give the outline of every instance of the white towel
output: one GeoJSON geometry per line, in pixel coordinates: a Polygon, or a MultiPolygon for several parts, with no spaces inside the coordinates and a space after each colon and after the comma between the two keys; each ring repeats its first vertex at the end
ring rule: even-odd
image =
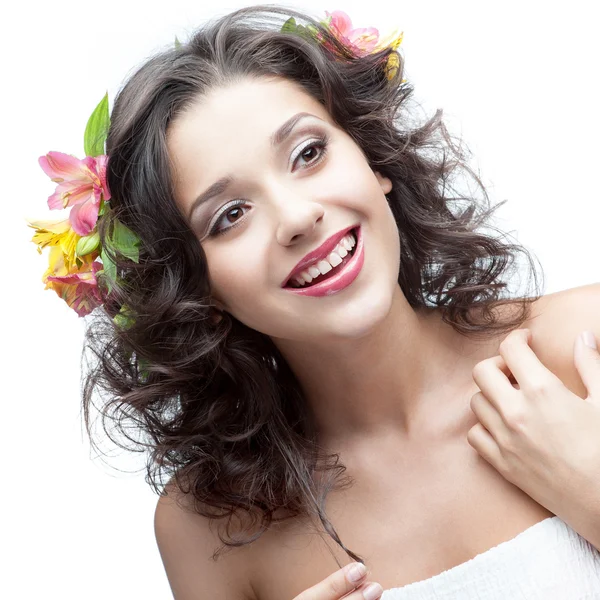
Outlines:
{"type": "Polygon", "coordinates": [[[558,517],[554,516],[538,522],[515,537],[476,556],[472,559],[428,579],[406,585],[385,590],[380,600],[600,600],[600,552],[558,517]]]}

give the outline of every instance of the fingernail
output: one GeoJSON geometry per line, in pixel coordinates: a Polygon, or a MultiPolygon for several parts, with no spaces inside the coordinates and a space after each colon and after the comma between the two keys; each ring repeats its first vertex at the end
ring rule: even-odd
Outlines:
{"type": "Polygon", "coordinates": [[[585,345],[594,349],[597,349],[597,346],[594,334],[590,331],[585,331],[580,334],[585,345]]]}
{"type": "Polygon", "coordinates": [[[347,576],[348,580],[352,583],[356,583],[365,575],[367,570],[364,564],[358,562],[351,565],[347,572],[347,576]]]}
{"type": "Polygon", "coordinates": [[[383,592],[383,589],[380,584],[376,583],[372,583],[363,591],[363,595],[366,600],[376,600],[380,597],[383,592]]]}

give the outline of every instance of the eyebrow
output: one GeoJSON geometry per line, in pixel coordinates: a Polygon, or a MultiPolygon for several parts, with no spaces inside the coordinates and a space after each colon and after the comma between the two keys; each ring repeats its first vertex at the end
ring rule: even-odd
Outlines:
{"type": "MultiPolygon", "coordinates": [[[[272,148],[276,148],[282,144],[291,133],[295,126],[302,118],[311,117],[322,120],[315,115],[305,112],[299,112],[283,123],[270,137],[270,144],[272,148]]],[[[198,207],[209,200],[213,197],[222,194],[234,180],[233,175],[228,175],[221,178],[213,184],[197,197],[192,204],[189,213],[190,218],[198,207]]]]}

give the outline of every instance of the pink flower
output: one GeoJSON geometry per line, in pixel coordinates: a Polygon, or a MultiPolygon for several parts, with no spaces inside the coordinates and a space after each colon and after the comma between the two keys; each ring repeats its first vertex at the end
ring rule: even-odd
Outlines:
{"type": "Polygon", "coordinates": [[[372,27],[352,29],[352,25],[350,17],[343,11],[337,10],[332,13],[325,11],[330,20],[329,26],[335,36],[347,45],[351,47],[360,55],[367,55],[374,51],[379,39],[379,33],[377,29],[372,27]]]}
{"type": "Polygon", "coordinates": [[[110,199],[110,194],[106,182],[106,172],[107,156],[86,157],[82,160],[67,154],[51,151],[46,155],[39,158],[39,164],[44,171],[53,181],[58,183],[55,192],[48,199],[48,205],[50,209],[63,209],[67,207],[72,207],[69,216],[72,228],[77,234],[84,236],[90,233],[97,222],[100,203],[102,196],[105,201],[110,199]]]}

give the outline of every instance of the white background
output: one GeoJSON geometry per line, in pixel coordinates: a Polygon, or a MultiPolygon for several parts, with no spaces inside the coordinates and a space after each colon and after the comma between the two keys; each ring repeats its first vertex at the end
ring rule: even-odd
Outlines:
{"type": "MultiPolygon", "coordinates": [[[[157,499],[143,480],[141,457],[116,456],[108,465],[92,458],[82,429],[79,402],[80,367],[83,321],[40,282],[48,260],[37,253],[24,217],[61,219],[64,213],[47,209],[46,199],[55,187],[38,166],[38,157],[53,149],[83,157],[82,135],[88,115],[108,89],[110,102],[130,70],[152,53],[173,43],[176,34],[182,41],[207,18],[217,15],[198,0],[81,2],[56,0],[48,2],[13,4],[13,15],[4,14],[0,39],[2,68],[2,143],[0,149],[4,230],[1,238],[4,272],[1,297],[4,332],[2,351],[3,464],[1,537],[3,553],[0,597],[14,599],[169,599],[170,592],[154,539],[152,519],[157,499]]],[[[461,135],[473,153],[472,166],[480,172],[493,201],[510,200],[499,212],[505,227],[540,258],[546,277],[546,293],[600,281],[598,238],[600,96],[597,83],[599,56],[594,1],[546,2],[416,1],[391,3],[347,1],[338,5],[313,1],[295,5],[323,18],[325,10],[345,9],[356,26],[376,26],[384,36],[397,25],[405,34],[406,77],[415,85],[415,96],[430,116],[440,106],[453,133],[461,135]]],[[[226,3],[219,10],[219,15],[245,3],[226,3]]]]}

